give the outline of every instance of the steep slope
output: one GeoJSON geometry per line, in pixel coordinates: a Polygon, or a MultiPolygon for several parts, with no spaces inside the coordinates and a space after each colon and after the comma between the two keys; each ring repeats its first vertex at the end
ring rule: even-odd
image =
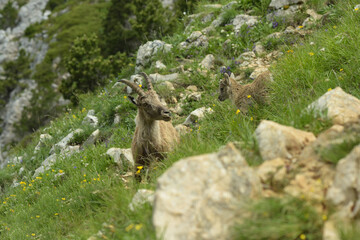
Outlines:
{"type": "MultiPolygon", "coordinates": [[[[355,27],[360,21],[359,2],[350,0],[330,4],[326,1],[314,0],[304,4],[300,1],[288,1],[289,5],[278,6],[275,1],[221,1],[221,5],[201,0],[194,15],[183,17],[184,29],[159,41],[148,42],[138,49],[137,60],[119,74],[118,78],[127,78],[142,85],[135,71],[146,71],[154,80],[154,87],[174,113],[173,123],[188,132],[182,136],[181,143],[164,161],[156,163],[149,171],[139,171],[145,180],[140,183],[133,181],[131,170],[131,159],[121,150],[111,148],[129,149],[135,125],[134,120],[136,109],[128,100],[125,86],[112,81],[94,93],[81,95],[78,108],[70,110],[10,150],[11,159],[0,173],[2,194],[1,215],[1,239],[155,239],[161,235],[154,213],[159,210],[158,204],[153,208],[150,201],[128,207],[138,189],[157,190],[155,196],[159,200],[160,191],[166,191],[166,178],[173,180],[174,187],[189,186],[202,190],[185,196],[179,191],[178,199],[184,198],[184,204],[203,195],[210,197],[220,189],[210,187],[221,185],[222,175],[231,188],[243,187],[238,177],[248,174],[261,193],[261,200],[249,205],[247,214],[232,215],[223,223],[230,239],[320,239],[323,226],[330,222],[330,204],[323,199],[325,188],[316,180],[332,179],[338,160],[356,154],[358,143],[358,123],[343,122],[327,131],[333,125],[330,107],[321,114],[306,110],[308,106],[326,93],[338,93],[338,86],[356,98],[360,98],[358,70],[360,30],[355,27]],[[217,102],[219,81],[224,72],[233,73],[238,81],[243,84],[250,82],[261,72],[269,68],[273,75],[269,104],[262,105],[254,104],[244,115],[228,101],[217,102]],[[263,178],[253,167],[273,163],[274,154],[267,159],[263,149],[282,153],[272,176],[263,178]],[[268,140],[270,146],[264,147],[259,137],[261,128],[266,129],[263,119],[272,120],[276,134],[264,134],[279,137],[268,140]],[[192,166],[181,176],[175,167],[191,162],[192,156],[216,152],[229,142],[235,142],[217,153],[194,157],[199,163],[192,166]],[[316,155],[315,165],[298,164],[299,154],[306,154],[304,141],[309,147],[305,161],[316,155]],[[214,185],[202,185],[197,180],[204,174],[210,182],[215,175],[214,185]],[[302,130],[284,138],[287,128],[279,124],[302,130]],[[304,131],[309,132],[298,142],[286,144],[293,136],[296,140],[304,131]],[[318,171],[319,166],[329,170],[330,174],[318,171]],[[229,162],[220,157],[230,153],[229,162]],[[307,168],[317,170],[309,177],[307,168]],[[237,225],[237,231],[231,232],[233,225],[237,225]],[[236,178],[235,185],[231,185],[231,178],[236,178]],[[92,132],[94,138],[87,140],[92,132]],[[218,173],[217,168],[226,171],[218,173]],[[246,169],[244,174],[237,173],[246,169]],[[283,176],[276,179],[273,175],[283,176]],[[246,221],[240,220],[250,216],[246,221]]],[[[204,224],[198,238],[209,240],[215,231],[210,231],[212,225],[204,224]]],[[[360,235],[354,226],[353,231],[345,231],[338,239],[357,239],[360,235]]],[[[209,211],[218,214],[218,206],[225,207],[224,203],[208,201],[209,211]]],[[[186,222],[190,223],[200,215],[207,220],[212,218],[199,211],[206,208],[202,206],[186,222]]],[[[234,190],[230,195],[220,195],[226,199],[242,200],[243,195],[234,190]]],[[[179,205],[159,201],[164,208],[172,210],[179,205]]],[[[356,225],[356,215],[345,219],[356,225]]]]}

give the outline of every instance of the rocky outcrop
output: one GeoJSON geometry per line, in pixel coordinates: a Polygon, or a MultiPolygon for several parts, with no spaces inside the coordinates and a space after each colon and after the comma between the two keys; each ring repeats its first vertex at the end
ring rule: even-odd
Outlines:
{"type": "Polygon", "coordinates": [[[239,151],[235,148],[233,144],[229,144],[217,153],[195,156],[184,159],[177,162],[170,168],[158,179],[153,212],[153,223],[156,229],[157,236],[169,240],[185,239],[194,240],[230,239],[230,232],[231,224],[235,222],[243,210],[244,201],[261,196],[261,187],[260,182],[254,171],[248,166],[244,158],[239,151]]]}
{"type": "Polygon", "coordinates": [[[32,80],[23,80],[19,82],[25,84],[29,87],[24,90],[19,86],[14,89],[11,94],[9,102],[5,106],[0,118],[3,122],[0,126],[3,130],[0,136],[0,149],[4,146],[13,142],[19,141],[22,137],[17,130],[16,124],[19,123],[22,118],[22,114],[24,109],[30,106],[30,102],[33,94],[32,92],[38,85],[32,80]]]}
{"type": "Polygon", "coordinates": [[[193,47],[200,47],[207,48],[209,43],[208,44],[208,39],[203,33],[199,31],[196,31],[192,33],[191,34],[186,40],[186,41],[180,43],[179,46],[180,49],[189,49],[193,47]]]}

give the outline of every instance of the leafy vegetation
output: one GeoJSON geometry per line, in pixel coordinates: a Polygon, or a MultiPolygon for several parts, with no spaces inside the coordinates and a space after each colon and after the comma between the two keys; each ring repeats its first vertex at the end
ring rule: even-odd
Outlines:
{"type": "Polygon", "coordinates": [[[322,228],[322,220],[318,213],[304,200],[293,198],[286,198],[282,199],[274,198],[267,198],[252,204],[249,210],[250,214],[250,217],[244,219],[243,223],[239,224],[235,229],[234,239],[241,240],[267,240],[290,239],[307,239],[312,240],[321,239],[323,233],[318,230],[322,228]]]}
{"type": "MultiPolygon", "coordinates": [[[[160,72],[165,74],[181,63],[191,76],[183,74],[174,83],[176,90],[172,93],[166,92],[155,82],[155,87],[163,97],[175,96],[179,101],[184,88],[194,84],[202,93],[201,101],[184,100],[183,114],[174,117],[173,124],[182,123],[190,112],[199,107],[210,107],[215,111],[191,127],[191,133],[181,138],[181,144],[161,162],[156,163],[157,168],[150,172],[147,182],[137,183],[130,178],[124,177],[127,169],[122,169],[105,154],[110,147],[129,148],[134,130],[136,109],[128,100],[120,87],[114,87],[109,77],[102,77],[101,64],[94,64],[95,59],[107,60],[100,53],[95,37],[78,38],[73,46],[72,41],[87,32],[100,33],[102,27],[99,20],[106,17],[107,2],[91,3],[87,1],[75,6],[70,1],[54,9],[71,6],[71,11],[42,24],[53,38],[57,33],[58,43],[51,43],[49,52],[43,63],[38,66],[34,77],[41,87],[33,105],[45,107],[46,111],[56,111],[49,104],[49,97],[55,96],[51,84],[56,72],[51,67],[56,56],[65,56],[71,45],[74,61],[68,65],[81,80],[85,89],[91,85],[93,93],[86,90],[76,96],[78,104],[58,118],[52,120],[46,128],[41,128],[25,141],[11,150],[13,156],[22,156],[22,161],[11,163],[4,169],[0,170],[1,196],[0,213],[1,239],[39,238],[44,239],[86,239],[99,233],[98,238],[119,239],[156,239],[155,230],[151,222],[152,208],[149,204],[130,212],[128,205],[138,188],[155,189],[157,178],[176,161],[189,156],[212,152],[230,141],[236,141],[250,165],[255,166],[262,162],[253,133],[261,120],[266,119],[319,134],[330,126],[329,120],[304,111],[308,105],[331,88],[340,86],[347,92],[359,98],[359,53],[360,29],[353,26],[360,25],[360,11],[352,9],[357,1],[346,0],[327,8],[324,1],[309,1],[329,13],[331,21],[327,24],[314,26],[311,30],[316,30],[311,36],[299,37],[290,42],[284,38],[267,48],[272,51],[276,50],[283,53],[271,70],[274,76],[271,92],[271,104],[251,108],[247,115],[243,115],[227,101],[217,102],[218,81],[222,76],[220,67],[225,67],[236,74],[250,74],[252,70],[239,67],[238,56],[245,51],[251,50],[254,44],[272,33],[283,30],[294,22],[277,20],[277,25],[264,19],[257,25],[248,29],[240,29],[241,37],[234,35],[232,26],[221,26],[212,32],[208,48],[194,48],[186,51],[177,47],[179,43],[186,40],[189,35],[179,28],[174,35],[167,35],[162,39],[174,46],[169,54],[160,53],[154,60],[161,60],[168,68],[160,72]],[[102,135],[95,145],[60,159],[41,175],[36,177],[32,174],[48,156],[52,146],[73,130],[80,128],[87,130],[76,137],[71,144],[81,144],[94,129],[81,123],[89,109],[94,109],[99,120],[98,128],[102,135]],[[216,68],[206,73],[197,71],[199,62],[209,53],[216,55],[216,68]],[[33,153],[42,133],[49,133],[53,138],[45,143],[41,150],[33,153]],[[224,42],[228,39],[232,40],[229,49],[224,48],[224,42]],[[120,116],[120,123],[115,125],[113,121],[116,114],[120,116]],[[21,185],[11,188],[13,180],[21,185]]],[[[254,204],[249,218],[238,226],[234,239],[321,239],[322,216],[301,199],[271,199],[263,200],[254,204]]],[[[134,71],[134,60],[118,70],[118,78],[128,78],[134,71]]],[[[344,233],[343,239],[356,239],[357,232],[344,233]]],[[[200,30],[204,25],[197,19],[193,24],[193,30],[200,30]]],[[[47,115],[39,110],[33,117],[47,115]]],[[[256,4],[256,1],[241,1],[243,3],[256,4]]],[[[146,72],[155,72],[154,68],[147,68],[146,72]]],[[[199,1],[200,5],[211,1],[199,1]]],[[[221,12],[214,12],[215,18],[221,12]]],[[[225,4],[231,1],[221,1],[225,4]]],[[[344,153],[350,151],[350,146],[344,153]]]]}
{"type": "Polygon", "coordinates": [[[16,26],[18,19],[18,11],[13,7],[13,3],[12,1],[8,1],[4,8],[0,11],[0,29],[4,29],[5,30],[8,28],[12,28],[15,26],[16,26]]]}
{"type": "Polygon", "coordinates": [[[76,94],[83,93],[90,91],[94,91],[97,87],[105,85],[109,78],[114,78],[115,74],[126,64],[126,55],[119,53],[106,59],[101,56],[96,35],[85,36],[75,39],[74,43],[70,50],[68,58],[66,62],[66,68],[70,74],[69,78],[62,81],[60,89],[66,99],[70,99],[75,104],[77,103],[76,94]]]}

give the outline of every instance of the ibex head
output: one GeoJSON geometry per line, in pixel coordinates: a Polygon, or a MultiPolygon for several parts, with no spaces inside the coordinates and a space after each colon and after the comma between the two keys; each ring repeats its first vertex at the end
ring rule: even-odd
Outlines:
{"type": "Polygon", "coordinates": [[[162,104],[157,94],[154,90],[150,79],[144,71],[141,75],[145,78],[148,87],[148,91],[146,92],[136,84],[124,79],[118,81],[124,83],[133,89],[138,94],[138,98],[135,100],[133,97],[129,96],[129,98],[133,104],[135,104],[146,120],[158,120],[171,121],[171,114],[167,107],[162,104]]]}
{"type": "Polygon", "coordinates": [[[225,74],[225,78],[220,80],[219,87],[220,93],[218,99],[221,101],[223,101],[229,98],[231,89],[231,81],[229,76],[226,72],[225,74]]]}

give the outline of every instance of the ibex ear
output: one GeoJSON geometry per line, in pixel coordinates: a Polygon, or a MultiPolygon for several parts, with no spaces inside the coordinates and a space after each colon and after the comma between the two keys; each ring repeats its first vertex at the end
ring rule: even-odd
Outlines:
{"type": "Polygon", "coordinates": [[[138,106],[138,105],[134,97],[130,96],[128,96],[128,97],[133,104],[137,106],[138,106]]]}
{"type": "Polygon", "coordinates": [[[225,83],[229,86],[231,86],[231,82],[228,74],[226,72],[224,75],[225,79],[225,83]]]}

